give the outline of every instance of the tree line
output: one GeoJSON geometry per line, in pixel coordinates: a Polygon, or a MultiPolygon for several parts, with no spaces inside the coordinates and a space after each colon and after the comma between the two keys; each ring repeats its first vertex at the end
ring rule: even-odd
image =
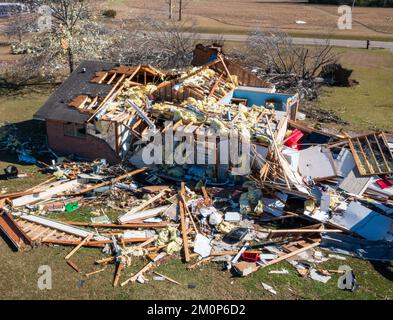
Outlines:
{"type": "Polygon", "coordinates": [[[309,0],[309,3],[318,4],[325,4],[344,5],[352,5],[364,7],[393,7],[393,0],[309,0]]]}

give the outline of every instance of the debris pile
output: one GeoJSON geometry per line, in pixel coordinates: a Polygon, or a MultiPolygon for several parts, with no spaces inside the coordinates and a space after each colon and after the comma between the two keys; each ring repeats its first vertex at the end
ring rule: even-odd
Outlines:
{"type": "MultiPolygon", "coordinates": [[[[338,270],[325,270],[318,267],[319,263],[336,256],[320,251],[319,247],[335,252],[372,260],[392,260],[393,220],[393,164],[392,145],[383,132],[358,136],[340,135],[304,126],[291,116],[291,110],[277,110],[272,101],[263,106],[221,101],[225,94],[237,87],[236,77],[203,67],[189,72],[179,79],[155,85],[148,83],[131,87],[126,82],[119,94],[97,106],[83,99],[71,107],[83,109],[97,119],[122,119],[133,114],[138,122],[127,126],[134,138],[120,165],[109,165],[105,159],[89,162],[74,162],[64,157],[55,157],[50,165],[36,164],[51,177],[46,181],[22,192],[0,194],[0,227],[12,243],[20,250],[39,245],[62,245],[74,247],[65,258],[70,267],[88,277],[104,271],[107,264],[116,265],[113,286],[124,286],[134,282],[145,283],[156,267],[170,259],[183,259],[189,271],[211,262],[224,263],[225,267],[236,275],[244,276],[286,260],[303,276],[325,283],[336,273],[346,277],[339,287],[354,291],[357,285],[350,267],[344,266],[338,270]],[[141,155],[148,142],[142,138],[151,130],[162,135],[168,130],[187,130],[193,134],[202,129],[211,129],[203,134],[249,131],[249,170],[239,172],[236,164],[219,162],[202,164],[191,162],[167,164],[153,163],[145,164],[141,155]],[[71,259],[82,246],[97,247],[108,257],[96,260],[97,270],[81,270],[71,259]],[[149,262],[136,274],[129,275],[126,269],[142,257],[149,262]],[[90,210],[91,221],[71,221],[79,208],[90,210]],[[169,126],[165,120],[173,120],[169,126]]],[[[221,150],[221,141],[202,155],[204,159],[221,150]]],[[[155,272],[155,277],[178,284],[176,280],[155,272]]],[[[275,294],[275,288],[263,283],[265,290],[275,294]]],[[[288,270],[283,269],[271,273],[287,274],[288,270]]],[[[140,67],[126,71],[134,74],[140,67]]]]}

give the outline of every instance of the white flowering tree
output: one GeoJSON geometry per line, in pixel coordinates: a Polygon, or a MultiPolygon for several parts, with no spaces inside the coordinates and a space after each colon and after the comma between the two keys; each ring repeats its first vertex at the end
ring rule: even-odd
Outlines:
{"type": "Polygon", "coordinates": [[[30,37],[26,37],[20,44],[23,48],[24,57],[19,62],[19,75],[23,75],[25,79],[19,79],[23,81],[27,81],[33,79],[44,79],[49,80],[55,78],[58,74],[71,73],[78,62],[84,59],[103,59],[112,43],[111,31],[96,22],[95,17],[89,13],[87,1],[82,0],[32,0],[31,3],[35,9],[39,8],[45,5],[50,15],[50,28],[39,32],[31,33],[30,37]]]}

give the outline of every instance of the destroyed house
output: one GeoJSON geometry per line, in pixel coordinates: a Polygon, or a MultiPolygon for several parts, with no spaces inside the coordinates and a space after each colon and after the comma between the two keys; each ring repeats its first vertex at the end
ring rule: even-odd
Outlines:
{"type": "MultiPolygon", "coordinates": [[[[150,66],[123,66],[113,63],[90,61],[82,62],[78,67],[35,115],[35,119],[45,120],[49,147],[60,155],[75,155],[83,159],[92,160],[105,157],[110,163],[117,163],[125,159],[133,159],[136,165],[143,166],[135,157],[141,149],[141,139],[149,129],[157,129],[163,134],[168,128],[163,125],[164,121],[169,120],[173,121],[174,131],[187,129],[197,133],[204,129],[228,130],[229,127],[239,129],[246,127],[251,130],[253,143],[258,146],[268,147],[271,141],[268,137],[279,128],[285,129],[287,119],[296,117],[299,97],[275,93],[275,88],[219,54],[218,59],[202,67],[167,74],[150,66]],[[267,128],[267,121],[271,127],[267,128]]],[[[219,157],[218,152],[202,151],[196,146],[195,154],[206,158],[219,157]]],[[[214,170],[216,175],[229,169],[216,163],[214,170]]]]}
{"type": "Polygon", "coordinates": [[[146,66],[127,67],[112,63],[93,61],[83,61],[70,76],[48,100],[34,116],[34,119],[45,120],[49,147],[54,151],[63,155],[73,154],[86,159],[104,158],[113,163],[119,162],[123,153],[122,144],[127,140],[130,129],[127,125],[131,123],[133,118],[130,114],[115,110],[103,113],[113,102],[114,98],[118,96],[124,88],[125,83],[130,87],[157,82],[163,75],[158,71],[146,66]]]}

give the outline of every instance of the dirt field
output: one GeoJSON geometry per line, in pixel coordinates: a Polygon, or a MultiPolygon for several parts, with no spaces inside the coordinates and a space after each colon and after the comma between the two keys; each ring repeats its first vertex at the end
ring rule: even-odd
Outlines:
{"type": "MultiPolygon", "coordinates": [[[[336,6],[313,5],[298,3],[267,3],[263,1],[241,0],[189,0],[184,10],[185,17],[194,19],[202,31],[229,33],[244,33],[256,28],[269,28],[274,27],[283,29],[293,34],[304,35],[321,35],[332,34],[336,37],[346,37],[361,38],[366,37],[389,38],[393,38],[393,8],[365,8],[355,7],[353,14],[353,30],[337,30],[338,15],[336,6]],[[305,20],[306,24],[296,24],[296,20],[305,20]]],[[[140,14],[167,16],[167,6],[163,0],[158,1],[146,0],[108,0],[95,3],[99,9],[112,8],[118,11],[117,19],[129,19],[140,14]]],[[[175,17],[177,13],[176,7],[174,13],[175,17]]]]}

